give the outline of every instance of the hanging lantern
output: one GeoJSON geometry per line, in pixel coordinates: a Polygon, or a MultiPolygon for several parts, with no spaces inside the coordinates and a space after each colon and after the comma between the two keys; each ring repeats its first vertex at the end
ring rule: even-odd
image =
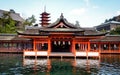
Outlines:
{"type": "Polygon", "coordinates": [[[117,48],[116,44],[114,44],[114,48],[117,48]]]}
{"type": "Polygon", "coordinates": [[[106,44],[104,44],[105,49],[106,48],[106,44]]]}
{"type": "Polygon", "coordinates": [[[68,43],[69,46],[71,44],[69,40],[68,43]]]}
{"type": "Polygon", "coordinates": [[[58,45],[60,45],[60,41],[58,41],[58,45]]]}
{"type": "Polygon", "coordinates": [[[56,45],[56,41],[54,41],[54,45],[56,45]]]}
{"type": "Polygon", "coordinates": [[[63,41],[63,45],[65,45],[65,41],[63,41]]]}
{"type": "Polygon", "coordinates": [[[94,46],[95,47],[97,47],[95,43],[94,46]]]}
{"type": "Polygon", "coordinates": [[[44,43],[42,43],[42,46],[44,46],[44,43]]]}

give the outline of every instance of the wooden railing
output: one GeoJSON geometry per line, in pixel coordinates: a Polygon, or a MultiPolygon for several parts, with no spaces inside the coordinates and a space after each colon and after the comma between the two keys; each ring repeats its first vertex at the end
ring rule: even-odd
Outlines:
{"type": "Polygon", "coordinates": [[[7,53],[14,52],[23,52],[23,50],[15,48],[0,48],[0,52],[4,52],[6,53],[9,52],[7,53]]]}
{"type": "Polygon", "coordinates": [[[120,50],[101,50],[101,53],[120,53],[120,50]]]}

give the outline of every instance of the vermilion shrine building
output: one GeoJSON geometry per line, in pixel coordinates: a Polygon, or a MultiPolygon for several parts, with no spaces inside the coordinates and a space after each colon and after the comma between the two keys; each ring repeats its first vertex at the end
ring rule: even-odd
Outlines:
{"type": "MultiPolygon", "coordinates": [[[[17,51],[19,52],[18,48],[23,49],[20,51],[24,53],[24,56],[76,56],[74,57],[81,56],[100,56],[101,53],[120,53],[120,36],[106,35],[108,33],[97,32],[97,31],[92,29],[82,28],[78,25],[76,25],[69,23],[64,17],[62,13],[60,17],[61,18],[58,18],[56,22],[50,24],[49,21],[49,13],[44,12],[40,15],[42,15],[41,25],[43,26],[39,27],[30,27],[26,29],[26,30],[22,32],[18,32],[18,35],[14,35],[15,39],[11,39],[14,41],[8,40],[0,40],[2,41],[0,44],[1,46],[3,48],[3,45],[1,45],[1,44],[5,43],[4,44],[7,43],[7,48],[14,48],[16,49],[12,52],[17,51]]],[[[3,50],[1,51],[5,52],[3,50]]]]}

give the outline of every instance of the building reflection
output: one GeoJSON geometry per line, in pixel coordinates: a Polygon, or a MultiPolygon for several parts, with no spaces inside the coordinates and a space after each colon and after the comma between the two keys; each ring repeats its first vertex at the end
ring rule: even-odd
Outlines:
{"type": "Polygon", "coordinates": [[[70,59],[63,58],[62,60],[58,58],[57,59],[51,58],[48,59],[44,58],[45,59],[41,58],[43,59],[37,58],[39,59],[35,58],[34,59],[30,58],[24,58],[23,61],[23,66],[32,69],[30,70],[34,70],[34,72],[39,72],[37,71],[41,72],[45,72],[48,74],[46,75],[50,75],[50,72],[53,71],[52,68],[55,68],[54,65],[55,67],[56,65],[57,67],[56,71],[57,70],[65,69],[63,68],[68,69],[65,67],[69,67],[68,63],[70,63],[70,64],[72,67],[72,73],[81,72],[79,71],[84,70],[86,72],[90,73],[91,72],[91,68],[92,69],[98,70],[100,67],[100,60],[98,59],[74,59],[70,58],[70,59]],[[64,64],[64,62],[67,62],[67,65],[64,64]],[[59,66],[60,66],[62,67],[58,67],[59,66]],[[58,69],[59,68],[61,69],[58,69]]]}

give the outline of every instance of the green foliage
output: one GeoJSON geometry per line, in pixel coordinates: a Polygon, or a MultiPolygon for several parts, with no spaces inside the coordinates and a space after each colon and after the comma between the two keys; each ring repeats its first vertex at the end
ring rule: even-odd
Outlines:
{"type": "Polygon", "coordinates": [[[34,24],[36,20],[34,15],[32,15],[32,16],[27,18],[24,23],[24,25],[29,25],[29,26],[33,24],[33,22],[34,24]]]}
{"type": "Polygon", "coordinates": [[[15,22],[10,16],[9,12],[5,12],[0,20],[0,33],[15,33],[16,31],[15,22]]]}
{"type": "Polygon", "coordinates": [[[102,29],[101,32],[106,32],[106,30],[104,29],[102,29]]]}
{"type": "Polygon", "coordinates": [[[110,33],[112,35],[120,35],[120,27],[118,27],[114,30],[111,30],[110,33]]]}

